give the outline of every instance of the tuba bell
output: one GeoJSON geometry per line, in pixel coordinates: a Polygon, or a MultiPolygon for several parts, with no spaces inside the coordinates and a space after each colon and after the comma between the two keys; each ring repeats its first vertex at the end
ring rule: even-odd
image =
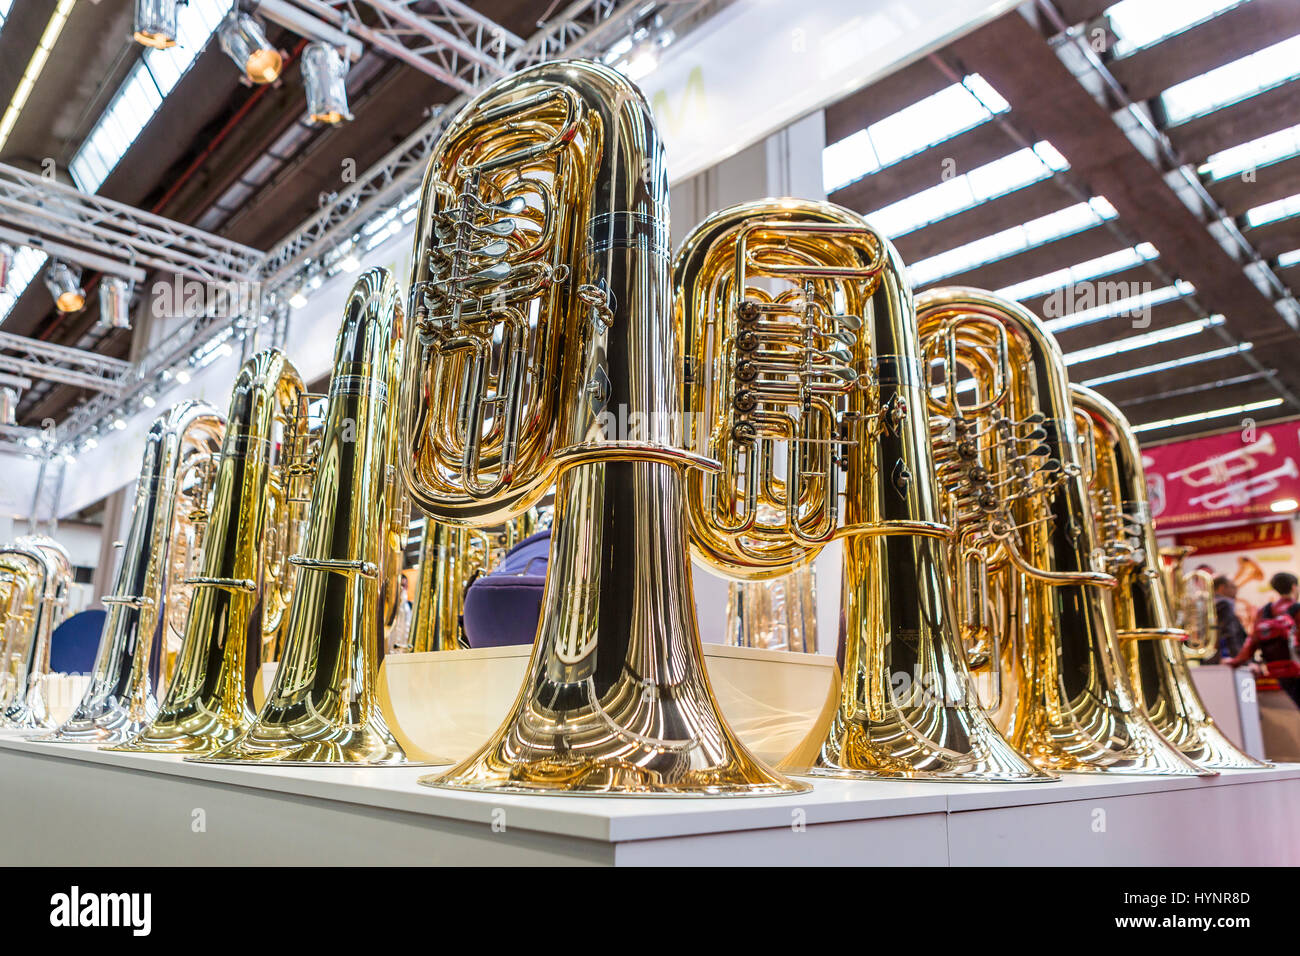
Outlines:
{"type": "Polygon", "coordinates": [[[1074,407],[1082,413],[1092,431],[1096,465],[1094,503],[1109,568],[1120,581],[1113,598],[1118,640],[1129,669],[1130,683],[1158,732],[1185,756],[1200,766],[1212,769],[1247,769],[1269,766],[1242,752],[1222,733],[1209,716],[1193,682],[1182,646],[1187,632],[1175,627],[1159,565],[1159,551],[1146,497],[1146,485],[1137,438],[1126,418],[1113,404],[1089,388],[1071,386],[1074,407]]]}
{"type": "Polygon", "coordinates": [[[375,766],[405,764],[406,756],[386,725],[378,704],[376,686],[387,600],[396,600],[408,511],[393,462],[396,439],[394,393],[400,356],[400,308],[395,281],[385,269],[371,269],[358,278],[350,292],[337,340],[324,422],[315,452],[308,522],[301,551],[288,559],[297,571],[279,665],[261,711],[239,736],[205,755],[187,758],[203,762],[375,766]]]}
{"type": "Polygon", "coordinates": [[[720,715],[703,667],[683,522],[682,471],[718,465],[685,449],[680,436],[680,347],[672,326],[668,257],[668,188],[661,144],[646,100],[628,80],[601,64],[577,60],[543,63],[492,84],[451,121],[433,152],[421,192],[402,390],[401,461],[412,498],[425,512],[446,523],[482,527],[520,515],[556,484],[551,550],[538,629],[524,685],[503,725],[478,752],[443,775],[420,779],[432,786],[498,792],[616,795],[772,795],[806,790],[767,768],[745,750],[720,715]]]}
{"type": "Polygon", "coordinates": [[[25,731],[44,731],[54,728],[47,695],[50,655],[50,637],[65,615],[72,578],[72,566],[67,551],[59,543],[44,535],[24,535],[0,550],[0,570],[14,576],[18,611],[6,621],[9,630],[4,650],[6,682],[11,689],[0,719],[0,728],[25,731]]]}
{"type": "Polygon", "coordinates": [[[941,375],[931,399],[941,480],[960,533],[956,563],[963,573],[963,619],[973,636],[993,632],[1006,637],[994,647],[988,662],[996,686],[995,721],[1012,743],[1038,766],[1055,770],[1180,775],[1203,773],[1160,736],[1133,695],[1116,642],[1108,590],[1118,585],[1114,577],[1098,568],[1097,537],[1085,482],[1065,363],[1057,343],[1038,318],[1018,303],[975,288],[938,288],[917,295],[917,310],[926,365],[941,375]]]}
{"type": "Polygon", "coordinates": [[[119,743],[137,734],[157,713],[157,696],[152,675],[163,651],[164,616],[187,597],[183,580],[200,545],[201,509],[209,471],[224,430],[224,418],[204,402],[185,401],[157,418],[147,434],[129,530],[111,595],[103,597],[108,613],[87,689],[70,717],[43,741],[100,744],[119,743]]]}
{"type": "Polygon", "coordinates": [[[264,633],[274,634],[281,626],[283,601],[294,585],[292,575],[271,556],[277,544],[291,538],[300,518],[290,500],[291,482],[286,466],[303,385],[297,371],[278,349],[267,349],[247,359],[236,378],[211,492],[203,518],[204,537],[198,569],[182,582],[192,592],[184,632],[171,681],[153,719],[115,749],[131,752],[207,754],[242,734],[252,718],[245,691],[249,658],[261,651],[264,633]]]}
{"type": "Polygon", "coordinates": [[[707,218],[685,239],[674,264],[677,331],[688,351],[685,402],[697,449],[721,460],[721,473],[692,472],[686,498],[694,558],[726,577],[759,580],[805,567],[832,538],[844,546],[844,636],[840,655],[844,674],[838,710],[809,773],[816,776],[946,779],[976,782],[1045,782],[1055,778],[1027,762],[998,732],[977,699],[959,642],[947,555],[951,528],[940,520],[915,313],[901,261],[889,241],[855,213],[830,203],[785,199],[741,203],[707,218]]]}

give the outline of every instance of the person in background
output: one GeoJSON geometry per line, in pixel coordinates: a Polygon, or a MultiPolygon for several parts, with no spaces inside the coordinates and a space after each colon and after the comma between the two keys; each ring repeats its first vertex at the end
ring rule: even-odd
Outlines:
{"type": "Polygon", "coordinates": [[[1279,572],[1270,578],[1270,586],[1278,595],[1277,599],[1265,605],[1260,612],[1260,617],[1272,617],[1285,614],[1291,617],[1296,623],[1297,629],[1300,630],[1300,602],[1296,601],[1297,588],[1300,583],[1295,575],[1287,572],[1279,572]]]}
{"type": "Polygon", "coordinates": [[[1300,603],[1294,598],[1298,582],[1296,576],[1285,572],[1280,572],[1271,578],[1270,585],[1279,596],[1260,610],[1252,631],[1240,651],[1227,663],[1234,667],[1251,662],[1257,651],[1262,659],[1262,674],[1274,679],[1300,708],[1300,663],[1294,652],[1295,637],[1300,619],[1300,603]]]}
{"type": "Polygon", "coordinates": [[[1230,578],[1225,575],[1219,575],[1213,579],[1213,589],[1218,638],[1218,657],[1231,659],[1235,657],[1246,643],[1247,637],[1246,631],[1236,611],[1236,600],[1237,588],[1230,578]]]}

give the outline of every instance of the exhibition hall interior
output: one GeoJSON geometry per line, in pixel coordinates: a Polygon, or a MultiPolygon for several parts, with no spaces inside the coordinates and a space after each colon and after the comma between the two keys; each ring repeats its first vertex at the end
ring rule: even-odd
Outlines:
{"type": "Polygon", "coordinates": [[[772,866],[1267,867],[1300,865],[1300,54],[1300,2],[1281,0],[0,0],[0,864],[7,866],[772,866]]]}

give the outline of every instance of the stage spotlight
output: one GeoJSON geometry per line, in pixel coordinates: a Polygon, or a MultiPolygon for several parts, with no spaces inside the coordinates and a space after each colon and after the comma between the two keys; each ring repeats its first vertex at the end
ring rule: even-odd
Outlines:
{"type": "Polygon", "coordinates": [[[314,123],[337,124],[353,118],[348,109],[345,80],[348,66],[334,46],[323,42],[314,42],[307,45],[302,54],[302,69],[307,98],[309,119],[314,123]]]}
{"type": "Polygon", "coordinates": [[[279,77],[283,64],[281,54],[271,46],[261,25],[248,14],[233,9],[217,30],[221,49],[240,67],[251,82],[258,84],[270,83],[279,77]]]}
{"type": "Polygon", "coordinates": [[[14,389],[9,387],[0,387],[0,425],[11,426],[16,425],[16,414],[19,398],[18,392],[14,389]]]}
{"type": "Polygon", "coordinates": [[[70,266],[64,262],[55,260],[47,271],[44,278],[46,286],[53,298],[59,312],[69,313],[81,310],[85,304],[85,292],[80,285],[80,270],[70,266]]]}
{"type": "Polygon", "coordinates": [[[99,301],[100,309],[99,326],[104,327],[126,329],[131,329],[129,310],[130,290],[128,283],[120,277],[106,276],[101,280],[99,288],[99,301]]]}
{"type": "Polygon", "coordinates": [[[12,268],[14,256],[14,250],[12,246],[4,243],[0,243],[0,293],[7,291],[8,285],[8,279],[12,268]]]}
{"type": "Polygon", "coordinates": [[[161,49],[174,46],[177,41],[177,0],[135,0],[133,31],[133,38],[144,46],[161,49]]]}

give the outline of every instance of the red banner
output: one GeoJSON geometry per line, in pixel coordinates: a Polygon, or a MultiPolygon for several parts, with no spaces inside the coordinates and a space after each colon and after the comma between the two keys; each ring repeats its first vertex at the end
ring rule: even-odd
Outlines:
{"type": "Polygon", "coordinates": [[[1180,533],[1175,536],[1177,545],[1193,548],[1196,555],[1215,553],[1235,552],[1281,546],[1285,547],[1293,544],[1292,524],[1289,519],[1236,525],[1204,531],[1180,533]]]}
{"type": "Polygon", "coordinates": [[[1293,421],[1143,449],[1152,513],[1159,531],[1164,532],[1199,525],[1232,520],[1256,520],[1274,515],[1271,504],[1287,499],[1300,500],[1300,422],[1293,421]]]}

